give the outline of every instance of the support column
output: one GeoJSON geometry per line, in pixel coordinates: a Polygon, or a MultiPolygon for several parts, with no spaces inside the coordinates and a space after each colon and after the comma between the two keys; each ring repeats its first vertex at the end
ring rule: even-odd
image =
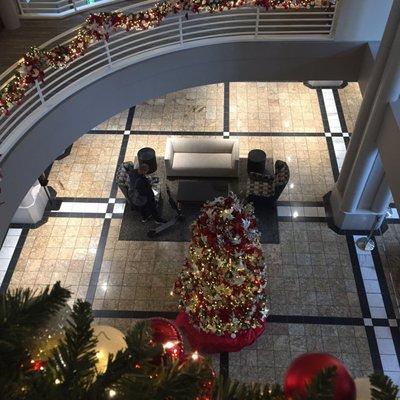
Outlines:
{"type": "Polygon", "coordinates": [[[4,25],[6,29],[11,29],[9,30],[17,29],[21,26],[20,21],[18,9],[15,0],[0,0],[0,15],[4,25]]]}
{"type": "Polygon", "coordinates": [[[377,216],[385,212],[390,201],[390,190],[386,181],[377,146],[377,140],[382,124],[386,108],[391,101],[397,100],[400,93],[400,0],[394,0],[393,6],[383,38],[372,75],[368,84],[339,178],[331,194],[330,203],[335,224],[339,229],[361,230],[369,230],[377,216]]]}

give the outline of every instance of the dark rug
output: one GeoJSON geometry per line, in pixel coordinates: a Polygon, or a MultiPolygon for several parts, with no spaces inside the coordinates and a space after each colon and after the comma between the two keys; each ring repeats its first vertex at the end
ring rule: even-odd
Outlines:
{"type": "MultiPolygon", "coordinates": [[[[140,213],[135,210],[132,211],[128,205],[125,207],[119,236],[119,240],[136,241],[154,241],[191,242],[191,233],[190,226],[193,221],[198,217],[202,204],[198,203],[183,203],[182,207],[184,219],[160,234],[154,238],[148,238],[147,232],[157,226],[153,220],[146,223],[142,223],[140,213]]],[[[258,221],[258,227],[261,232],[261,242],[267,244],[279,244],[279,229],[277,212],[276,207],[272,207],[262,202],[255,203],[255,214],[258,221]]],[[[157,158],[158,167],[157,172],[154,174],[160,178],[161,186],[162,198],[159,204],[159,210],[164,219],[171,219],[175,214],[169,204],[164,184],[168,184],[174,199],[176,199],[179,179],[173,180],[165,180],[165,174],[164,161],[162,157],[157,158]]],[[[246,192],[247,176],[246,167],[247,159],[240,159],[239,168],[240,168],[239,179],[228,179],[230,190],[237,194],[239,197],[244,198],[246,192]]]]}

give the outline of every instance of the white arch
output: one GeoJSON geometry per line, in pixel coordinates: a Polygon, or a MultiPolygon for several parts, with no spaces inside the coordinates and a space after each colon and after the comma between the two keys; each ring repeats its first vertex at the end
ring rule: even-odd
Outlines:
{"type": "Polygon", "coordinates": [[[365,45],[361,43],[314,41],[250,41],[235,41],[230,43],[227,39],[226,43],[212,44],[200,42],[190,48],[182,49],[178,51],[150,56],[142,60],[98,76],[93,76],[91,80],[69,91],[69,95],[49,108],[41,107],[19,126],[19,139],[9,147],[0,165],[4,174],[1,199],[6,203],[0,207],[0,243],[5,234],[14,212],[37,177],[65,148],[86,132],[106,119],[131,106],[167,93],[190,87],[221,82],[238,81],[294,81],[317,80],[342,80],[357,81],[363,60],[365,45]]]}

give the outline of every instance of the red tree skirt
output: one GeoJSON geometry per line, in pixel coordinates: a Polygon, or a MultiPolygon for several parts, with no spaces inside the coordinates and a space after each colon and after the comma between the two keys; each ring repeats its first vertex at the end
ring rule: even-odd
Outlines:
{"type": "Polygon", "coordinates": [[[250,345],[265,331],[265,323],[261,326],[254,329],[250,329],[246,331],[242,331],[237,333],[235,338],[233,338],[228,334],[221,336],[215,334],[202,332],[196,327],[191,324],[188,316],[185,312],[181,311],[176,318],[176,325],[185,332],[192,348],[201,352],[209,353],[230,352],[235,352],[239,351],[245,347],[250,345]]]}

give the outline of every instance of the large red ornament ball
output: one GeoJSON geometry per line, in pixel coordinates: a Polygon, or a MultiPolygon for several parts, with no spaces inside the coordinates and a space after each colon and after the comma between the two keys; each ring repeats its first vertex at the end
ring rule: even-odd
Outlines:
{"type": "Polygon", "coordinates": [[[306,395],[305,389],[307,384],[311,383],[312,379],[323,369],[334,366],[337,368],[335,382],[334,400],[356,400],[356,390],[354,381],[341,361],[329,354],[323,353],[307,353],[295,359],[290,365],[286,373],[284,385],[285,396],[287,400],[293,400],[297,394],[302,398],[306,395]]]}
{"type": "Polygon", "coordinates": [[[154,342],[160,344],[164,347],[165,352],[172,357],[181,359],[184,355],[183,340],[181,335],[178,329],[173,322],[167,319],[161,318],[150,318],[150,324],[152,331],[152,337],[154,342]]]}

